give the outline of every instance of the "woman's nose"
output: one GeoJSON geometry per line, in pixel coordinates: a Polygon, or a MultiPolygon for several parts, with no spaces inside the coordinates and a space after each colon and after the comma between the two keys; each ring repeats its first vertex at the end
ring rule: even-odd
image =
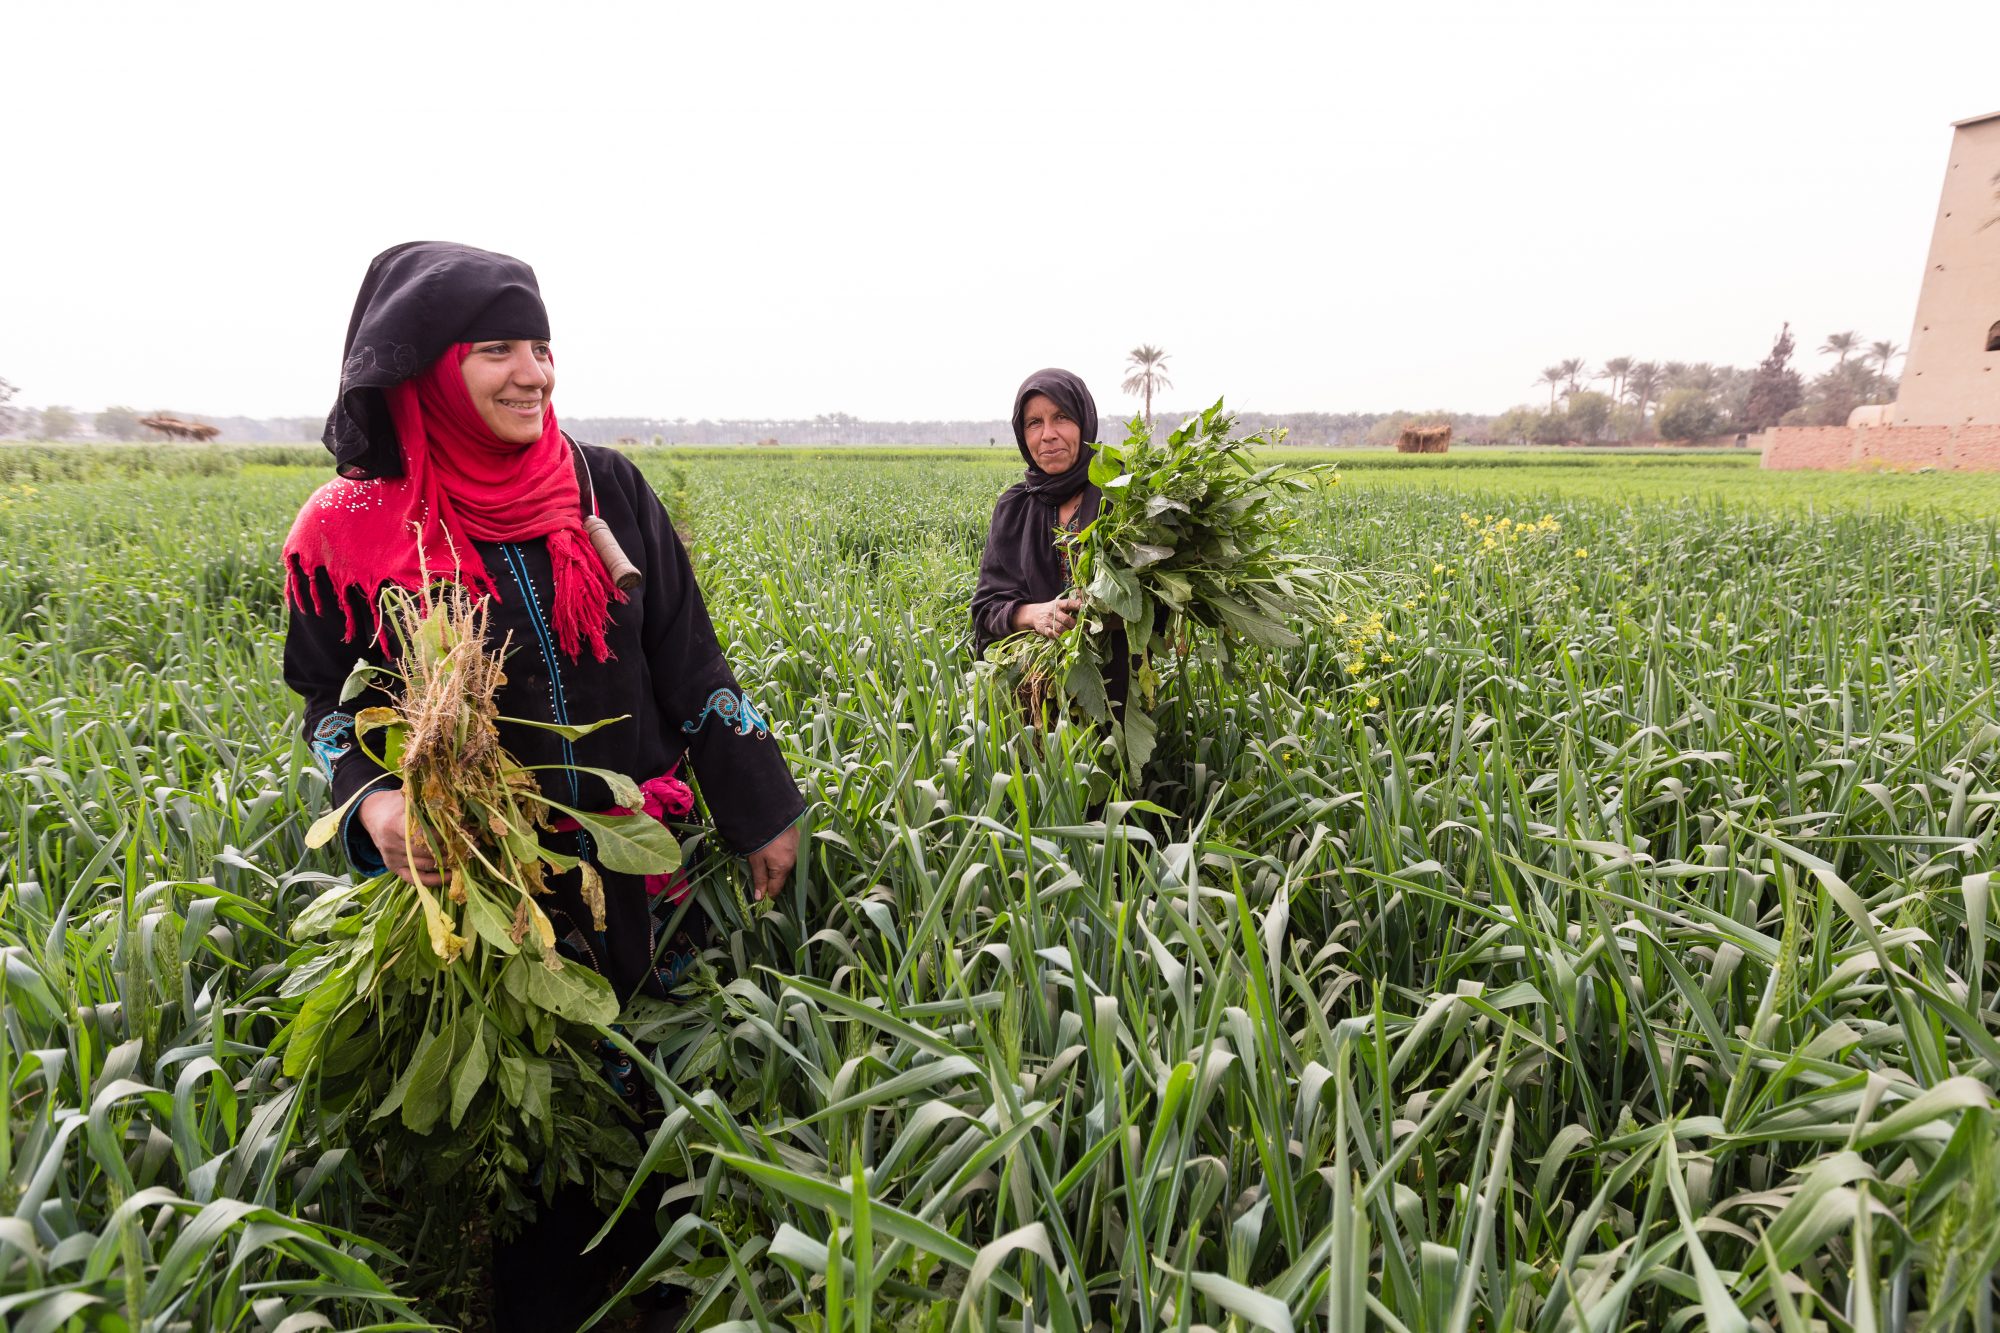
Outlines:
{"type": "Polygon", "coordinates": [[[523,385],[540,387],[546,385],[549,379],[548,370],[532,353],[517,358],[513,371],[515,381],[523,385]]]}

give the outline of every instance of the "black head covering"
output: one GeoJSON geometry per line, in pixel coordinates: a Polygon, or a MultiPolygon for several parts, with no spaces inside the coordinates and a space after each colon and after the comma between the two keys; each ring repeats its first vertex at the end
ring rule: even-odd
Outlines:
{"type": "Polygon", "coordinates": [[[1012,423],[1017,446],[1028,466],[1024,486],[1031,494],[1056,504],[1076,493],[1087,483],[1089,466],[1098,436],[1098,414],[1092,395],[1080,377],[1060,368],[1045,368],[1028,375],[1016,392],[1012,423]],[[1082,443],[1077,460],[1067,472],[1052,476],[1037,466],[1025,442],[1024,415],[1026,401],[1037,393],[1048,397],[1079,426],[1082,443]]]}
{"type": "Polygon", "coordinates": [[[382,390],[417,375],[455,343],[503,339],[548,339],[549,323],[532,267],[512,257],[454,243],[421,241],[394,246],[373,258],[358,294],[347,333],[338,396],[322,437],[343,476],[390,477],[402,474],[401,448],[382,390]]]}

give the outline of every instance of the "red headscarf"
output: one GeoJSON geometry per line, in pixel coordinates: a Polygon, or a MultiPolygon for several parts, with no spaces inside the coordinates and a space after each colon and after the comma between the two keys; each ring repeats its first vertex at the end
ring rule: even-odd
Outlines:
{"type": "MultiPolygon", "coordinates": [[[[611,601],[624,601],[583,533],[579,491],[569,449],[551,405],[546,409],[541,437],[526,447],[504,442],[487,427],[473,403],[460,370],[472,344],[457,343],[417,376],[383,389],[401,444],[405,474],[399,478],[337,479],[314,492],[295,521],[284,547],[290,601],[301,610],[321,610],[316,574],[325,571],[347,616],[347,638],[354,638],[355,626],[348,591],[356,588],[372,599],[386,583],[418,590],[428,578],[453,578],[480,595],[500,595],[472,541],[515,542],[545,537],[554,576],[553,624],[562,650],[575,659],[586,643],[598,662],[610,656],[605,637],[611,601]]],[[[379,641],[383,631],[378,609],[375,632],[379,641]]]]}

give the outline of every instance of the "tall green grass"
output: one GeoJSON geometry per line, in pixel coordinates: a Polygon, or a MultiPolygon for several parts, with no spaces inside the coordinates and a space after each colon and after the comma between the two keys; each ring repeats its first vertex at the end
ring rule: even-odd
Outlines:
{"type": "MultiPolygon", "coordinates": [[[[718,879],[700,893],[732,927],[684,1002],[634,1013],[627,1032],[671,1098],[632,1206],[663,1211],[652,1277],[686,1285],[705,1319],[778,1327],[1323,1328],[1992,1328],[2000,1252],[2000,969],[1993,958],[2000,537],[1991,520],[1942,517],[1934,477],[1895,493],[1743,471],[1737,498],[1604,467],[1355,476],[1309,501],[1316,540],[1382,592],[1290,653],[1186,658],[1167,692],[1179,701],[1145,791],[1119,791],[1087,732],[1031,732],[964,653],[964,608],[990,502],[1015,468],[1002,462],[640,454],[681,507],[722,637],[815,799],[802,868],[778,909],[748,918],[718,879]]],[[[6,1157],[0,1173],[0,1310],[46,1329],[74,1317],[266,1329],[318,1311],[342,1326],[405,1318],[378,1283],[410,1284],[428,1260],[418,1221],[385,1214],[263,1057],[288,916],[334,868],[302,853],[302,820],[319,799],[278,675],[277,541],[316,473],[254,468],[235,475],[53,481],[1,509],[0,947],[6,948],[6,1157]]]]}

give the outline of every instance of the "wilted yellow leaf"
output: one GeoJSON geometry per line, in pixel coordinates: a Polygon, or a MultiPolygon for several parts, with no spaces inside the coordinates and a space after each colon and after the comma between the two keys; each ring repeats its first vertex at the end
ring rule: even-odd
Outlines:
{"type": "Polygon", "coordinates": [[[581,879],[580,893],[591,912],[593,930],[602,931],[606,929],[605,898],[603,880],[596,867],[587,861],[582,861],[579,866],[581,879]]]}
{"type": "Polygon", "coordinates": [[[431,946],[438,957],[448,964],[456,960],[465,948],[466,940],[455,933],[450,920],[429,890],[420,883],[415,886],[426,922],[431,946]]]}

